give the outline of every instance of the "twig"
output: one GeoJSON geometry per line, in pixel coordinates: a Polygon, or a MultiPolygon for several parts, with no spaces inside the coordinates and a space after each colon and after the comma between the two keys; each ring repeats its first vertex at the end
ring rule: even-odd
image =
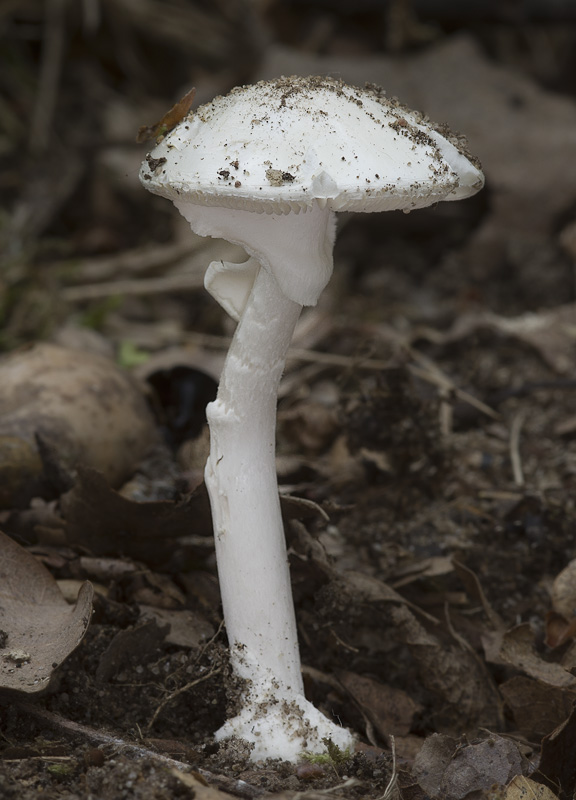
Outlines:
{"type": "MultiPolygon", "coordinates": [[[[143,274],[182,260],[192,255],[201,249],[204,243],[194,240],[176,241],[161,245],[130,248],[119,252],[103,256],[82,259],[75,267],[73,271],[73,281],[75,285],[80,284],[95,283],[116,278],[120,275],[127,275],[134,276],[143,274]]],[[[67,265],[65,261],[46,264],[47,269],[64,271],[67,265]]]]}
{"type": "Polygon", "coordinates": [[[524,414],[520,412],[513,417],[510,432],[510,456],[512,467],[514,482],[519,487],[523,487],[525,483],[522,465],[522,461],[519,447],[520,443],[520,435],[525,419],[524,414]]]}
{"type": "Polygon", "coordinates": [[[453,425],[453,406],[449,398],[449,394],[444,388],[439,391],[440,400],[439,417],[440,432],[445,439],[451,434],[453,425]]]}
{"type": "Polygon", "coordinates": [[[319,800],[341,797],[341,795],[332,794],[342,789],[348,789],[361,783],[355,778],[349,778],[340,784],[326,789],[298,792],[292,796],[292,800],[319,800]]]}
{"type": "Polygon", "coordinates": [[[391,800],[399,795],[398,786],[397,788],[398,775],[396,761],[395,737],[391,733],[389,736],[390,747],[392,755],[392,773],[383,795],[377,800],[391,800]]]}
{"type": "Polygon", "coordinates": [[[155,710],[153,715],[146,727],[146,732],[149,733],[159,715],[170,702],[181,694],[201,683],[207,680],[211,677],[222,672],[222,667],[220,667],[212,670],[203,676],[195,680],[176,690],[164,698],[155,710]]]}
{"type": "MultiPolygon", "coordinates": [[[[413,376],[438,387],[446,392],[451,392],[464,402],[493,419],[500,419],[501,415],[493,409],[467,392],[459,388],[431,362],[416,351],[409,350],[410,354],[417,360],[426,363],[426,368],[408,364],[407,368],[413,376]]],[[[345,368],[378,371],[388,369],[390,365],[389,361],[375,359],[354,357],[345,355],[298,348],[289,348],[287,360],[295,360],[345,368]]],[[[192,343],[221,348],[229,347],[230,338],[196,333],[186,335],[186,339],[192,343]]]]}
{"type": "Polygon", "coordinates": [[[66,7],[68,0],[48,0],[45,22],[46,26],[42,50],[40,73],[37,89],[35,105],[30,130],[29,148],[34,153],[40,153],[44,151],[49,143],[51,127],[56,105],[62,62],[64,43],[64,24],[66,7]]]}
{"type": "MultiPolygon", "coordinates": [[[[96,745],[108,747],[139,759],[147,758],[162,764],[185,772],[191,769],[191,765],[166,756],[148,748],[133,744],[111,734],[72,721],[44,709],[25,702],[17,702],[12,704],[13,709],[39,720],[60,732],[59,733],[81,739],[96,745]]],[[[249,800],[266,794],[266,791],[240,780],[220,775],[216,775],[206,770],[194,766],[194,770],[211,783],[224,790],[249,800]]]]}
{"type": "Polygon", "coordinates": [[[71,287],[63,289],[60,294],[63,299],[68,302],[74,302],[94,300],[114,296],[126,295],[141,296],[178,291],[184,291],[197,290],[203,286],[203,275],[196,273],[183,273],[179,274],[153,278],[132,280],[130,279],[71,287]]]}
{"type": "Polygon", "coordinates": [[[500,419],[501,415],[478,399],[463,390],[459,389],[442,371],[434,362],[412,347],[408,347],[407,350],[411,357],[421,365],[421,368],[410,366],[408,367],[413,375],[436,385],[448,391],[454,392],[459,399],[467,403],[491,418],[496,419],[500,419]]]}

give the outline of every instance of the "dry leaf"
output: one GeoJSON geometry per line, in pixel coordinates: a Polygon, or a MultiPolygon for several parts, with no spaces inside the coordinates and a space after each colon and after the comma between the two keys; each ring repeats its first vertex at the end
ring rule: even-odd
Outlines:
{"type": "Polygon", "coordinates": [[[141,663],[163,642],[169,630],[168,624],[160,628],[155,619],[150,619],[132,628],[119,631],[114,637],[106,650],[102,655],[96,673],[96,679],[100,682],[108,682],[130,659],[135,658],[141,663]]]}
{"type": "Polygon", "coordinates": [[[553,582],[551,593],[551,598],[554,611],[563,616],[566,620],[570,620],[574,615],[576,611],[576,559],[569,562],[567,566],[556,576],[553,582]]]}
{"type": "Polygon", "coordinates": [[[440,794],[443,781],[444,771],[459,748],[457,740],[442,734],[434,734],[426,739],[415,759],[413,773],[420,786],[434,799],[440,794]]]}
{"type": "Polygon", "coordinates": [[[576,788],[576,707],[566,720],[543,740],[539,767],[533,776],[553,790],[558,792],[560,798],[573,798],[576,788]]]}
{"type": "Polygon", "coordinates": [[[398,640],[406,644],[418,666],[422,685],[442,700],[435,705],[439,709],[435,715],[436,724],[444,730],[458,732],[480,726],[488,728],[500,726],[502,722],[499,696],[490,675],[480,660],[471,649],[453,645],[448,645],[425,629],[407,607],[391,604],[388,612],[395,625],[395,634],[398,640]]]}
{"type": "Polygon", "coordinates": [[[143,571],[130,579],[129,584],[126,588],[127,601],[151,606],[161,609],[174,609],[183,608],[186,604],[186,596],[171,578],[167,575],[150,571],[143,571]]]}
{"type": "Polygon", "coordinates": [[[160,121],[150,126],[145,125],[140,127],[137,133],[136,142],[141,143],[156,139],[169,133],[190,111],[197,89],[193,87],[165,114],[160,121]]]}
{"type": "Polygon", "coordinates": [[[561,664],[547,662],[534,651],[534,635],[529,624],[525,623],[506,632],[503,637],[500,653],[502,659],[528,675],[539,680],[548,685],[560,688],[576,688],[576,677],[572,676],[561,664]]]}
{"type": "MultiPolygon", "coordinates": [[[[576,617],[573,616],[568,620],[560,614],[554,611],[550,611],[546,614],[545,623],[546,633],[545,640],[546,646],[552,649],[563,646],[568,641],[576,638],[576,617]]],[[[563,661],[563,665],[568,669],[563,661]]]]}
{"type": "Polygon", "coordinates": [[[187,609],[179,610],[170,610],[140,604],[139,608],[142,620],[154,619],[158,625],[164,627],[169,624],[169,632],[164,639],[167,643],[183,647],[196,648],[214,635],[214,627],[200,614],[187,609]]]}
{"type": "Polygon", "coordinates": [[[547,685],[528,677],[522,676],[515,676],[504,683],[499,687],[505,702],[512,712],[517,728],[529,741],[537,741],[552,731],[567,718],[576,699],[576,689],[562,689],[547,685]]]}
{"type": "Polygon", "coordinates": [[[474,744],[457,747],[454,739],[439,735],[433,735],[427,739],[416,758],[413,771],[420,785],[433,798],[442,798],[442,800],[460,800],[474,791],[491,789],[494,785],[506,785],[514,776],[522,773],[523,759],[515,743],[508,739],[492,734],[485,740],[474,744]]]}
{"type": "Polygon", "coordinates": [[[405,736],[410,732],[414,715],[420,711],[421,707],[405,692],[399,689],[388,686],[370,678],[350,672],[342,671],[337,674],[339,681],[352,697],[365,715],[384,738],[390,735],[405,736]]]}
{"type": "MultiPolygon", "coordinates": [[[[67,536],[70,543],[83,546],[96,555],[113,554],[124,554],[136,559],[153,562],[156,566],[172,558],[177,548],[174,539],[189,537],[193,535],[211,537],[212,526],[208,496],[203,485],[179,504],[170,501],[140,502],[131,501],[110,488],[102,476],[94,470],[80,468],[78,472],[78,479],[73,489],[62,498],[62,512],[67,524],[67,536]]],[[[183,549],[187,547],[185,540],[178,546],[183,549]]]]}
{"type": "Polygon", "coordinates": [[[523,776],[519,775],[514,777],[507,787],[503,800],[558,800],[556,795],[546,786],[523,776]]]}
{"type": "Polygon", "coordinates": [[[93,592],[92,586],[87,582],[82,585],[75,606],[69,606],[61,594],[53,577],[37,559],[0,531],[0,685],[4,688],[30,693],[39,691],[46,687],[53,672],[80,643],[90,622],[93,592]]]}

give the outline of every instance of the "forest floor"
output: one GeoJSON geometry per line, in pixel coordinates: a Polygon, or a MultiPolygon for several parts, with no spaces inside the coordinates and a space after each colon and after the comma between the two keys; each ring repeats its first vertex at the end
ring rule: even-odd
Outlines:
{"type": "MultiPolygon", "coordinates": [[[[26,800],[272,797],[281,800],[572,798],[576,789],[576,409],[576,140],[575,27],[550,20],[545,24],[418,19],[403,2],[404,16],[316,5],[230,3],[218,14],[193,3],[172,7],[165,30],[121,1],[105,5],[99,22],[68,7],[30,2],[1,14],[11,73],[3,76],[2,198],[1,350],[19,354],[39,340],[111,360],[140,381],[155,413],[146,453],[119,437],[103,458],[107,465],[127,462],[121,481],[86,467],[71,471],[54,443],[44,443],[29,473],[17,462],[8,427],[0,425],[0,529],[0,566],[16,605],[1,608],[0,797],[26,800]],[[321,759],[253,764],[245,743],[213,741],[239,688],[230,668],[222,619],[209,511],[201,476],[208,445],[203,409],[212,396],[234,326],[201,287],[204,269],[211,260],[243,260],[239,248],[194,236],[170,204],[141,190],[136,175],[146,149],[133,143],[137,128],[156,119],[193,84],[201,103],[241,82],[292,73],[334,75],[352,83],[378,82],[403,101],[462,131],[486,170],[486,188],[475,198],[408,214],[340,215],[333,280],[317,306],[304,312],[279,391],[277,461],[307,696],[329,716],[356,732],[359,744],[354,754],[328,750],[321,759]],[[44,692],[17,683],[30,654],[14,650],[24,613],[57,632],[60,657],[46,656],[44,692]],[[72,604],[86,579],[95,589],[91,619],[63,601],[56,616],[44,619],[41,599],[56,590],[72,604]]],[[[98,412],[117,413],[123,400],[102,396],[98,412]]],[[[24,382],[24,415],[41,414],[24,382]]],[[[61,382],[62,409],[76,389],[61,382]]],[[[12,400],[0,385],[0,410],[12,400]]]]}

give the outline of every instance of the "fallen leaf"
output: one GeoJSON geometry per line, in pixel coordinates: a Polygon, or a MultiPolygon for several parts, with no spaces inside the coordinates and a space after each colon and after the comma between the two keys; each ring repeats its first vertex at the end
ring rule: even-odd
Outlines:
{"type": "Polygon", "coordinates": [[[70,544],[80,545],[97,555],[122,554],[157,565],[169,561],[177,550],[194,550],[193,542],[187,545],[185,539],[193,535],[211,537],[212,525],[208,498],[205,486],[201,486],[180,503],[169,501],[136,502],[128,499],[112,489],[97,471],[86,468],[79,468],[77,481],[73,489],[62,498],[62,513],[67,525],[67,537],[70,544]],[[175,543],[175,539],[183,539],[179,546],[175,543]]]}
{"type": "Polygon", "coordinates": [[[144,605],[139,605],[142,620],[154,619],[158,625],[164,627],[169,624],[169,631],[165,638],[166,643],[183,647],[196,648],[214,635],[214,628],[206,619],[199,614],[188,609],[176,610],[165,609],[144,605]]]}
{"type": "Polygon", "coordinates": [[[391,604],[388,613],[395,624],[395,637],[407,646],[417,665],[422,685],[442,701],[435,704],[438,710],[435,715],[436,725],[445,731],[458,731],[474,729],[479,726],[489,728],[502,725],[502,714],[500,698],[492,679],[482,662],[471,649],[451,644],[427,631],[406,606],[391,604]]]}
{"type": "Polygon", "coordinates": [[[521,774],[524,766],[524,760],[516,744],[511,740],[491,733],[488,738],[478,743],[461,746],[452,738],[439,735],[429,737],[416,757],[413,772],[422,788],[433,798],[445,800],[460,800],[472,792],[491,789],[495,785],[505,785],[516,775],[521,774]]]}
{"type": "Polygon", "coordinates": [[[576,699],[576,689],[563,689],[547,685],[530,677],[522,676],[515,676],[504,683],[499,687],[504,700],[511,711],[518,730],[530,741],[538,741],[544,736],[550,733],[567,718],[576,699]]]}
{"type": "Polygon", "coordinates": [[[508,785],[503,800],[558,800],[557,796],[546,786],[521,775],[516,775],[508,785]]]}
{"type": "Polygon", "coordinates": [[[412,772],[421,787],[433,798],[437,797],[441,790],[445,769],[458,750],[458,743],[456,739],[442,734],[434,734],[426,739],[415,759],[412,772]]]}
{"type": "MultiPolygon", "coordinates": [[[[73,605],[75,603],[85,581],[71,578],[69,579],[58,579],[56,582],[59,590],[63,597],[69,605],[73,605]]],[[[107,588],[97,583],[91,582],[92,587],[95,593],[105,597],[107,593],[107,588]]]]}
{"type": "Polygon", "coordinates": [[[131,659],[135,659],[142,663],[164,640],[169,630],[169,625],[159,626],[155,619],[150,619],[134,627],[119,631],[114,637],[101,657],[96,673],[97,682],[106,682],[119,672],[124,665],[131,659]]]}
{"type": "Polygon", "coordinates": [[[172,107],[165,113],[160,121],[150,126],[145,125],[140,127],[137,133],[136,142],[141,143],[156,139],[169,133],[190,111],[197,89],[193,87],[172,107]]]}
{"type": "Polygon", "coordinates": [[[346,570],[341,573],[335,573],[336,579],[340,581],[348,592],[355,598],[356,602],[368,602],[375,603],[379,602],[394,603],[408,606],[418,613],[425,619],[434,624],[438,622],[436,618],[419,608],[403,597],[391,587],[382,581],[372,576],[353,570],[346,570]]]}
{"type": "Polygon", "coordinates": [[[0,685],[4,688],[30,693],[39,691],[46,687],[54,671],[80,643],[89,625],[92,607],[93,589],[88,581],[81,586],[76,603],[73,607],[68,605],[50,572],[32,555],[6,535],[0,532],[0,685]]]}
{"type": "Polygon", "coordinates": [[[576,611],[576,558],[568,563],[566,567],[556,576],[553,582],[551,592],[551,599],[554,611],[563,616],[566,620],[570,620],[574,615],[576,611]]]}
{"type": "MultiPolygon", "coordinates": [[[[573,616],[569,619],[554,611],[550,611],[546,614],[545,623],[545,629],[546,631],[545,642],[548,647],[552,649],[563,646],[567,641],[572,640],[576,637],[576,617],[573,616]]],[[[563,661],[563,666],[567,667],[563,661]]]]}
{"type": "Polygon", "coordinates": [[[543,740],[539,767],[533,776],[558,794],[560,800],[572,800],[576,789],[576,707],[568,718],[543,740]]]}
{"type": "Polygon", "coordinates": [[[534,650],[534,635],[529,624],[525,623],[506,632],[503,637],[500,653],[502,659],[524,673],[549,685],[561,688],[576,688],[576,678],[572,675],[560,664],[546,661],[534,650]]]}
{"type": "Polygon", "coordinates": [[[414,715],[421,710],[421,706],[417,703],[405,692],[399,689],[388,686],[370,678],[346,671],[336,673],[339,681],[380,734],[386,739],[390,734],[397,736],[406,736],[411,730],[414,715]]]}
{"type": "Polygon", "coordinates": [[[131,577],[125,589],[128,601],[155,607],[159,609],[174,609],[183,608],[186,604],[186,596],[171,578],[167,575],[150,571],[143,571],[131,577]]]}

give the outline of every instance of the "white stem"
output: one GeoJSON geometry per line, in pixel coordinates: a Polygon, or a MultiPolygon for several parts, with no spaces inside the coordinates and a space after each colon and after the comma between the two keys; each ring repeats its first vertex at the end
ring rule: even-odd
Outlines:
{"type": "Polygon", "coordinates": [[[197,205],[184,201],[175,203],[197,233],[223,238],[242,245],[251,257],[244,265],[212,264],[207,275],[207,287],[239,323],[226,360],[216,400],[206,408],[211,435],[211,450],[205,474],[213,514],[217,561],[224,613],[234,669],[246,682],[239,713],[215,733],[217,740],[236,736],[253,744],[252,760],[273,757],[296,761],[303,751],[323,752],[327,737],[343,749],[354,744],[350,732],[330,721],[304,698],[288,563],[276,479],[275,454],[276,398],[288,348],[303,304],[314,304],[331,273],[335,224],[333,212],[316,204],[299,214],[273,215],[197,205]]]}
{"type": "Polygon", "coordinates": [[[257,683],[267,683],[271,672],[280,685],[303,695],[296,630],[285,542],[276,479],[275,454],[275,434],[277,389],[283,371],[286,354],[302,307],[282,294],[274,277],[261,267],[231,345],[222,375],[217,399],[207,409],[211,438],[211,449],[205,475],[213,512],[217,560],[224,613],[234,667],[240,675],[257,683]]]}

